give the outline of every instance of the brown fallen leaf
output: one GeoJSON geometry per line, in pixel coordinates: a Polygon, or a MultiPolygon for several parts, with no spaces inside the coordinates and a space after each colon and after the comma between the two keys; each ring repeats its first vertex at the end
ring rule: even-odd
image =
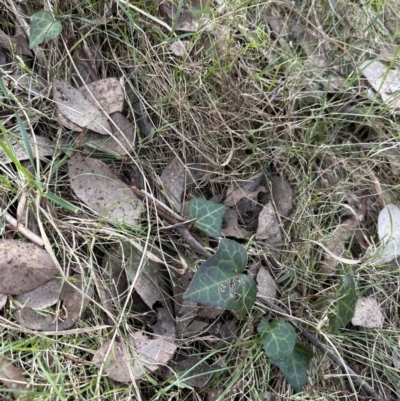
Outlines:
{"type": "Polygon", "coordinates": [[[114,113],[123,111],[124,103],[124,92],[122,87],[118,79],[114,78],[108,78],[99,80],[86,85],[79,88],[79,90],[88,101],[92,103],[96,107],[98,107],[98,102],[100,105],[108,115],[114,113]]]}
{"type": "Polygon", "coordinates": [[[171,366],[173,372],[170,372],[169,377],[176,376],[179,382],[183,382],[187,385],[192,387],[201,389],[205,387],[212,377],[211,373],[212,369],[207,362],[203,361],[196,357],[189,357],[191,358],[184,359],[178,362],[171,366]]]}
{"type": "Polygon", "coordinates": [[[3,78],[8,87],[12,87],[20,91],[24,91],[24,92],[28,93],[30,98],[35,97],[32,95],[41,96],[45,96],[48,89],[48,84],[46,80],[39,76],[32,76],[27,74],[23,75],[13,74],[3,78]]]}
{"type": "Polygon", "coordinates": [[[62,81],[57,79],[53,79],[53,99],[55,102],[58,109],[65,118],[74,124],[82,128],[87,128],[98,133],[105,135],[109,135],[111,131],[107,116],[95,105],[85,97],[81,91],[62,81]]]}
{"type": "Polygon", "coordinates": [[[272,245],[276,245],[281,243],[283,239],[282,232],[273,206],[271,200],[263,207],[258,217],[258,225],[257,229],[256,238],[261,240],[265,240],[267,244],[272,245]]]}
{"type": "Polygon", "coordinates": [[[72,188],[77,197],[96,213],[112,221],[132,225],[136,224],[142,208],[142,202],[137,198],[132,189],[125,185],[111,169],[104,163],[98,160],[92,158],[88,158],[77,152],[70,157],[68,164],[68,174],[72,188]]]}
{"type": "Polygon", "coordinates": [[[74,63],[74,72],[73,77],[79,88],[85,84],[89,84],[93,82],[98,80],[96,61],[97,51],[86,47],[83,41],[76,49],[74,53],[73,59],[74,63]]]}
{"type": "Polygon", "coordinates": [[[168,308],[164,307],[156,308],[157,322],[152,326],[154,334],[161,337],[170,339],[174,339],[176,336],[176,329],[175,320],[168,308]]]}
{"type": "Polygon", "coordinates": [[[63,307],[55,320],[53,313],[45,316],[43,314],[39,314],[33,309],[28,307],[24,307],[18,310],[14,313],[14,317],[22,326],[32,330],[47,331],[60,331],[69,329],[78,321],[84,308],[88,303],[93,292],[91,287],[86,287],[81,279],[73,282],[73,285],[66,281],[63,285],[62,290],[59,297],[59,301],[63,302],[63,307]],[[74,286],[81,290],[84,294],[75,289],[74,286]]]}
{"type": "Polygon", "coordinates": [[[230,237],[241,238],[248,237],[251,235],[246,230],[239,226],[238,221],[238,214],[236,210],[227,208],[223,217],[223,224],[222,235],[226,237],[230,237]]]}
{"type": "Polygon", "coordinates": [[[32,290],[51,280],[59,271],[48,252],[39,246],[17,240],[8,239],[4,239],[0,241],[0,293],[10,295],[18,295],[32,290]]]}
{"type": "Polygon", "coordinates": [[[269,272],[262,266],[261,266],[258,272],[256,280],[257,282],[257,289],[258,295],[268,298],[273,300],[276,299],[277,291],[277,286],[274,279],[273,278],[269,272]]]}
{"type": "Polygon", "coordinates": [[[176,345],[162,338],[150,339],[140,331],[130,336],[129,341],[135,352],[135,356],[129,355],[128,346],[109,341],[106,341],[96,352],[92,361],[96,366],[101,367],[104,362],[104,372],[112,379],[119,382],[128,383],[134,380],[139,380],[147,372],[155,372],[161,365],[165,365],[173,356],[177,347],[176,345]],[[107,359],[105,360],[106,355],[110,347],[112,347],[107,359]]]}
{"type": "Polygon", "coordinates": [[[11,361],[4,357],[0,359],[0,381],[2,381],[6,387],[12,390],[10,393],[14,398],[20,401],[33,401],[34,399],[32,388],[28,383],[25,377],[15,365],[13,365],[11,361]]]}
{"type": "Polygon", "coordinates": [[[30,58],[34,58],[32,52],[29,48],[29,44],[27,38],[21,35],[10,36],[6,35],[3,31],[0,30],[0,47],[6,50],[11,53],[15,52],[14,48],[15,46],[16,51],[22,55],[30,58]]]}
{"type": "Polygon", "coordinates": [[[273,176],[270,178],[271,182],[271,189],[272,195],[277,211],[281,217],[288,217],[292,211],[293,207],[293,192],[291,187],[287,181],[283,177],[277,176],[273,176]]]}
{"type": "Polygon", "coordinates": [[[7,302],[8,298],[8,296],[4,294],[0,294],[0,309],[3,309],[7,302]]]}

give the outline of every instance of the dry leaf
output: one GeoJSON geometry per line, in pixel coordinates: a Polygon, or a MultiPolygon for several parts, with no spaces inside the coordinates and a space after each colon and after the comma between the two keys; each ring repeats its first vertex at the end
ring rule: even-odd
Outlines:
{"type": "Polygon", "coordinates": [[[16,399],[20,401],[34,401],[34,396],[25,393],[32,392],[31,387],[28,383],[24,376],[19,369],[14,366],[11,361],[6,358],[0,358],[0,381],[2,381],[7,388],[14,390],[10,394],[16,399]]]}
{"type": "Polygon", "coordinates": [[[87,206],[100,215],[115,222],[119,222],[131,225],[135,225],[140,214],[142,206],[142,202],[137,198],[132,189],[125,185],[109,167],[104,163],[96,159],[88,158],[77,152],[70,157],[68,164],[68,173],[72,188],[78,198],[82,200],[87,206]]]}
{"type": "Polygon", "coordinates": [[[201,333],[205,331],[205,330],[209,324],[208,322],[197,320],[193,320],[186,328],[184,332],[180,334],[185,338],[196,337],[201,333]]]}
{"type": "Polygon", "coordinates": [[[170,48],[172,53],[177,56],[180,57],[188,54],[193,46],[192,42],[181,40],[176,40],[171,44],[170,48]]]}
{"type": "Polygon", "coordinates": [[[135,352],[137,357],[130,356],[127,348],[115,343],[111,345],[111,341],[106,341],[96,352],[92,360],[95,365],[99,367],[104,363],[104,372],[111,378],[119,382],[129,383],[133,380],[138,380],[148,371],[153,372],[157,370],[160,365],[165,365],[172,358],[177,347],[176,345],[162,338],[156,339],[150,339],[141,332],[138,332],[130,337],[130,342],[135,352]],[[112,348],[106,361],[103,360],[109,349],[110,344],[112,348]]]}
{"type": "MultiPolygon", "coordinates": [[[[49,139],[41,136],[28,134],[28,136],[32,151],[34,157],[48,157],[54,155],[54,147],[49,139]]],[[[29,160],[29,156],[27,152],[23,142],[22,137],[16,138],[16,135],[8,138],[11,146],[13,150],[15,157],[20,161],[29,160]]],[[[13,162],[6,153],[2,147],[0,147],[0,161],[4,164],[8,164],[13,162]]]]}
{"type": "Polygon", "coordinates": [[[19,35],[11,36],[6,35],[3,31],[0,30],[0,47],[6,50],[11,53],[15,53],[14,46],[17,52],[24,56],[31,58],[33,57],[32,51],[29,48],[29,44],[26,36],[19,35]]]}
{"type": "Polygon", "coordinates": [[[8,296],[4,294],[0,294],[0,310],[3,309],[7,302],[8,298],[8,296]]]}
{"type": "Polygon", "coordinates": [[[168,199],[176,210],[180,213],[181,207],[181,202],[187,179],[186,176],[186,170],[184,165],[182,161],[177,157],[176,157],[166,166],[161,174],[160,178],[166,190],[166,194],[168,199]]]}
{"type": "Polygon", "coordinates": [[[49,331],[55,331],[66,330],[72,327],[79,319],[83,309],[89,301],[93,291],[91,287],[85,289],[83,281],[79,279],[78,280],[70,283],[65,281],[59,299],[63,303],[63,307],[55,320],[54,315],[50,314],[45,316],[42,314],[39,315],[34,309],[27,307],[17,310],[14,314],[15,319],[24,327],[32,330],[49,331]],[[87,295],[84,295],[73,287],[73,285],[85,293],[87,295]]]}
{"type": "Polygon", "coordinates": [[[81,43],[76,49],[73,56],[75,70],[74,77],[79,87],[85,84],[89,84],[93,82],[98,80],[97,68],[95,60],[97,52],[85,47],[84,43],[81,43]]]}
{"type": "Polygon", "coordinates": [[[176,330],[175,321],[169,310],[165,306],[160,308],[156,308],[157,318],[157,322],[152,326],[154,334],[161,337],[170,339],[174,339],[176,336],[176,330]]]}
{"type": "MultiPolygon", "coordinates": [[[[175,26],[176,31],[189,32],[195,32],[199,27],[201,14],[196,15],[191,13],[187,10],[181,9],[178,20],[175,26]]],[[[160,15],[169,17],[173,21],[175,21],[177,14],[177,7],[172,3],[163,0],[159,6],[160,15]]],[[[205,22],[203,17],[202,21],[203,20],[205,22]]]]}
{"type": "Polygon", "coordinates": [[[380,265],[391,261],[400,255],[400,208],[393,204],[389,204],[383,209],[382,209],[378,217],[378,235],[381,243],[374,254],[378,256],[371,263],[375,265],[380,265]]]}
{"type": "Polygon", "coordinates": [[[55,278],[35,289],[31,291],[18,295],[14,297],[14,301],[25,307],[27,307],[38,310],[42,310],[54,305],[58,302],[61,293],[63,281],[59,278],[55,278]]]}
{"type": "MultiPolygon", "coordinates": [[[[69,120],[61,113],[59,109],[56,109],[55,113],[56,115],[57,121],[66,128],[73,131],[81,133],[83,130],[81,127],[73,123],[69,120]]],[[[96,135],[100,135],[104,138],[107,138],[107,136],[99,134],[96,135]]],[[[79,138],[80,137],[80,133],[77,137],[79,138]]],[[[83,138],[87,137],[86,136],[86,132],[85,135],[83,138]]]]}
{"type": "MultiPolygon", "coordinates": [[[[211,372],[213,369],[205,362],[196,357],[192,357],[180,361],[173,365],[172,368],[175,373],[179,382],[183,382],[187,385],[192,387],[201,389],[208,383],[212,376],[211,372]]],[[[174,375],[171,371],[169,377],[171,377],[174,375]]]]}
{"type": "Polygon", "coordinates": [[[359,326],[367,328],[376,328],[383,327],[384,319],[381,309],[377,302],[374,298],[370,297],[367,297],[358,299],[356,305],[354,315],[351,321],[354,326],[359,326]]]}
{"type": "Polygon", "coordinates": [[[363,74],[376,92],[380,94],[383,101],[395,109],[400,108],[400,101],[397,92],[400,88],[400,75],[399,71],[389,69],[386,65],[379,61],[375,60],[368,60],[361,64],[360,68],[363,74]]]}
{"type": "Polygon", "coordinates": [[[293,192],[290,185],[288,183],[283,177],[275,176],[271,176],[271,189],[272,195],[277,211],[281,217],[288,217],[292,211],[293,205],[293,192]]]}
{"type": "Polygon", "coordinates": [[[276,299],[277,291],[277,286],[275,282],[275,281],[271,275],[265,268],[261,266],[258,272],[257,277],[257,287],[258,295],[271,299],[276,299]]]}
{"type": "Polygon", "coordinates": [[[276,216],[274,208],[270,200],[263,208],[258,217],[258,226],[256,236],[257,239],[265,240],[267,244],[274,245],[280,244],[283,238],[279,222],[276,216]]]}
{"type": "Polygon", "coordinates": [[[74,88],[61,80],[53,79],[53,99],[56,103],[58,110],[62,113],[65,118],[81,128],[87,128],[91,130],[104,135],[109,135],[112,131],[108,122],[108,117],[104,115],[102,111],[82,94],[80,90],[74,88]]]}
{"type": "Polygon", "coordinates": [[[42,248],[36,245],[16,240],[4,239],[0,241],[0,294],[17,295],[30,291],[51,280],[59,271],[48,252],[42,248]]]}
{"type": "Polygon", "coordinates": [[[19,90],[22,90],[29,94],[30,98],[32,95],[43,96],[45,95],[48,88],[48,84],[42,77],[38,76],[34,77],[26,74],[24,75],[13,74],[6,77],[5,81],[6,81],[8,86],[12,86],[19,90]]]}
{"type": "Polygon", "coordinates": [[[223,224],[222,235],[226,237],[232,237],[239,238],[248,237],[251,235],[247,231],[239,226],[238,221],[238,214],[236,210],[227,208],[223,217],[223,224]]]}
{"type": "Polygon", "coordinates": [[[122,87],[118,79],[112,78],[108,78],[93,82],[79,88],[84,97],[96,107],[100,104],[100,105],[108,115],[114,113],[123,111],[124,103],[124,92],[122,87]]]}

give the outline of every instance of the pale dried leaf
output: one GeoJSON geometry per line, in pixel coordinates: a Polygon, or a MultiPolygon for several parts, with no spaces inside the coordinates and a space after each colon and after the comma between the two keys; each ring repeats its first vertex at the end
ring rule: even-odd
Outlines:
{"type": "Polygon", "coordinates": [[[264,175],[263,173],[258,173],[248,179],[244,180],[235,180],[229,187],[227,191],[227,197],[236,190],[241,188],[242,189],[246,191],[252,192],[257,190],[260,186],[263,179],[264,175]]]}
{"type": "MultiPolygon", "coordinates": [[[[54,147],[49,139],[45,137],[34,135],[28,134],[28,136],[32,151],[34,157],[48,157],[54,155],[54,147]]],[[[14,136],[8,138],[11,146],[13,150],[15,157],[20,161],[29,160],[29,157],[23,142],[22,138],[17,138],[14,136]]],[[[2,147],[0,147],[0,161],[4,164],[8,164],[13,162],[6,153],[2,147]]]]}
{"type": "Polygon", "coordinates": [[[122,87],[118,79],[114,78],[108,78],[99,80],[86,85],[79,88],[84,97],[96,107],[98,107],[98,102],[100,105],[108,115],[114,113],[123,111],[124,103],[124,92],[122,87]]]}
{"type": "MultiPolygon", "coordinates": [[[[79,126],[73,123],[69,120],[61,113],[59,109],[56,109],[55,113],[56,115],[57,121],[66,128],[75,132],[80,132],[84,130],[79,126]]],[[[101,135],[102,137],[107,138],[105,135],[101,135]]],[[[86,136],[86,132],[85,135],[83,138],[87,137],[86,136]]],[[[78,134],[78,138],[79,136],[81,134],[78,134]]]]}
{"type": "Polygon", "coordinates": [[[246,230],[239,226],[238,221],[238,214],[236,210],[227,208],[223,217],[223,224],[222,235],[226,237],[233,237],[238,238],[249,237],[250,235],[246,230]]]}
{"type": "Polygon", "coordinates": [[[74,88],[61,80],[53,79],[53,99],[56,103],[58,109],[66,119],[82,128],[87,128],[98,133],[105,135],[109,135],[111,131],[108,121],[108,117],[104,115],[102,111],[82,94],[80,90],[74,88]]]}
{"type": "Polygon", "coordinates": [[[82,280],[78,279],[70,283],[65,281],[59,299],[63,304],[62,313],[57,314],[57,319],[52,313],[45,316],[42,314],[39,315],[34,309],[27,307],[18,310],[14,313],[14,317],[22,326],[32,330],[47,331],[60,331],[69,329],[78,321],[84,308],[88,303],[93,292],[91,287],[85,287],[85,286],[82,280]],[[83,294],[74,288],[74,286],[83,291],[83,294]]]}
{"type": "Polygon", "coordinates": [[[3,309],[7,302],[8,298],[8,296],[4,294],[0,294],[0,310],[3,309]]]}
{"type": "Polygon", "coordinates": [[[263,207],[259,215],[258,220],[258,226],[256,236],[257,239],[265,240],[268,244],[272,245],[276,245],[282,242],[283,239],[281,230],[278,219],[277,219],[274,208],[271,201],[263,207]]]}
{"type": "Polygon", "coordinates": [[[75,79],[79,87],[85,84],[89,84],[93,82],[98,80],[98,77],[96,63],[95,61],[97,53],[96,51],[85,47],[84,43],[81,43],[76,49],[73,56],[75,71],[75,79]]]}
{"type": "Polygon", "coordinates": [[[378,328],[383,327],[384,319],[381,309],[377,302],[374,298],[370,297],[367,297],[358,299],[356,305],[354,315],[351,322],[354,326],[359,326],[367,328],[378,328]]]}
{"type": "Polygon", "coordinates": [[[191,42],[182,40],[176,40],[171,44],[170,48],[172,53],[177,56],[180,57],[188,54],[193,46],[191,42]]]}
{"type": "Polygon", "coordinates": [[[0,294],[17,295],[30,291],[51,280],[59,271],[48,252],[39,246],[30,243],[9,239],[0,240],[0,294]]]}
{"type": "Polygon", "coordinates": [[[7,388],[14,390],[9,394],[12,394],[13,398],[17,399],[20,401],[34,401],[34,395],[24,394],[32,389],[24,376],[17,367],[13,365],[11,361],[6,358],[0,358],[0,381],[2,381],[7,388]]]}
{"type": "Polygon", "coordinates": [[[395,176],[400,176],[400,150],[392,147],[384,150],[383,153],[386,156],[390,163],[391,171],[395,176]]]}
{"type": "Polygon", "coordinates": [[[38,310],[42,310],[54,305],[58,302],[61,292],[63,283],[61,279],[55,278],[35,289],[31,291],[15,296],[14,300],[25,307],[27,307],[38,310]]]}
{"type": "Polygon", "coordinates": [[[210,324],[206,322],[198,320],[193,320],[186,328],[184,332],[180,334],[185,338],[191,337],[195,337],[199,335],[200,333],[204,332],[208,325],[210,324]]]}
{"type": "Polygon", "coordinates": [[[10,36],[6,35],[3,31],[0,30],[0,47],[6,50],[11,53],[14,53],[14,46],[17,52],[24,56],[31,57],[33,56],[32,52],[29,48],[29,44],[27,39],[25,35],[20,35],[10,36]]]}
{"type": "Polygon", "coordinates": [[[334,273],[340,261],[340,257],[342,256],[345,251],[345,244],[353,234],[354,230],[358,227],[359,222],[355,216],[352,216],[341,223],[334,231],[329,239],[326,244],[326,249],[324,253],[324,260],[320,263],[319,272],[325,275],[330,275],[334,273]]]}
{"type": "Polygon", "coordinates": [[[400,254],[400,208],[393,204],[389,204],[383,209],[382,209],[378,217],[378,235],[381,243],[376,252],[377,257],[371,262],[376,265],[387,263],[398,257],[400,254]]]}
{"type": "Polygon", "coordinates": [[[187,179],[186,176],[186,171],[185,167],[182,162],[178,157],[176,157],[166,166],[161,174],[160,178],[166,190],[166,194],[169,200],[175,209],[175,210],[180,211],[181,207],[181,202],[187,179]]]}
{"type": "Polygon", "coordinates": [[[125,185],[109,167],[104,163],[96,159],[88,158],[77,152],[70,157],[68,164],[68,173],[72,188],[78,198],[82,200],[89,208],[103,217],[116,222],[120,222],[131,225],[135,225],[142,209],[142,202],[137,198],[132,189],[125,185]]]}
{"type": "Polygon", "coordinates": [[[381,96],[382,100],[395,109],[400,108],[400,101],[399,97],[396,93],[400,88],[400,72],[396,70],[390,70],[388,66],[377,60],[368,60],[361,64],[360,68],[363,74],[376,92],[378,92],[381,96]]]}
{"type": "MultiPolygon", "coordinates": [[[[199,17],[191,13],[187,10],[182,9],[179,15],[179,18],[175,26],[176,31],[191,32],[195,32],[199,27],[199,17]]],[[[167,16],[173,21],[177,18],[177,8],[172,2],[162,1],[159,6],[159,10],[162,16],[167,16]]]]}
{"type": "MultiPolygon", "coordinates": [[[[189,386],[200,389],[206,386],[212,376],[211,372],[212,368],[205,362],[196,357],[192,357],[180,361],[173,365],[172,368],[179,381],[183,382],[189,386]]],[[[171,376],[173,375],[171,371],[171,376]]]]}
{"type": "Polygon", "coordinates": [[[239,189],[234,190],[231,194],[227,196],[223,204],[228,207],[232,207],[236,206],[239,201],[244,198],[258,199],[257,198],[257,196],[259,191],[249,191],[242,188],[237,188],[239,189]]]}
{"type": "Polygon", "coordinates": [[[9,86],[12,86],[20,90],[27,92],[30,96],[34,95],[41,96],[45,96],[48,86],[47,82],[43,78],[39,76],[34,77],[26,74],[24,75],[13,74],[9,76],[5,80],[9,86]]]}
{"type": "Polygon", "coordinates": [[[268,298],[272,299],[276,299],[277,291],[277,286],[274,279],[271,275],[265,268],[261,266],[258,272],[257,277],[257,287],[258,295],[268,298]]]}

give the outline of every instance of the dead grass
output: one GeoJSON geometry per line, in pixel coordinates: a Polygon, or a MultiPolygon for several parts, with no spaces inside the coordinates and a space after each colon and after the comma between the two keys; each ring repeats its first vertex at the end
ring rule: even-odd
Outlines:
{"type": "MultiPolygon", "coordinates": [[[[70,81],[72,51],[80,42],[98,51],[100,78],[117,77],[140,93],[155,132],[152,138],[139,137],[133,152],[122,159],[110,158],[117,171],[140,172],[139,180],[158,197],[160,191],[158,176],[175,156],[204,163],[209,173],[185,196],[187,200],[195,196],[213,197],[223,192],[231,182],[250,177],[260,171],[285,177],[295,192],[295,209],[286,228],[279,269],[274,270],[279,287],[279,304],[336,352],[386,399],[396,400],[400,398],[399,295],[399,266],[393,265],[391,270],[366,264],[355,267],[340,265],[336,275],[324,283],[317,273],[323,250],[307,240],[325,242],[335,228],[364,195],[368,198],[366,220],[348,244],[348,256],[361,257],[371,241],[376,240],[376,223],[379,212],[375,181],[380,183],[385,201],[400,204],[399,175],[393,174],[394,164],[385,153],[387,148],[399,146],[400,130],[398,113],[367,93],[368,86],[356,68],[363,60],[379,58],[399,69],[398,42],[400,3],[396,0],[376,2],[313,2],[306,0],[294,6],[288,2],[232,1],[215,2],[211,16],[214,26],[212,33],[198,31],[190,38],[194,47],[188,56],[178,57],[171,53],[172,38],[164,25],[172,26],[171,20],[160,18],[156,1],[102,4],[90,1],[59,1],[52,9],[63,24],[62,38],[41,45],[46,61],[48,75],[70,81]],[[340,283],[339,276],[351,271],[357,282],[359,295],[373,295],[384,310],[385,322],[383,329],[358,329],[352,326],[336,334],[324,324],[331,315],[340,283]],[[204,51],[204,40],[207,36],[219,49],[204,51]],[[227,40],[218,42],[217,27],[229,33],[227,40]],[[334,86],[338,79],[343,81],[339,88],[334,86]],[[106,23],[100,20],[106,11],[106,23]]],[[[238,323],[236,338],[216,348],[217,336],[208,334],[178,340],[177,360],[186,355],[202,357],[212,368],[214,376],[204,389],[196,390],[157,373],[133,385],[121,385],[99,374],[99,370],[90,363],[93,353],[106,338],[149,328],[155,312],[133,312],[129,302],[120,306],[114,327],[109,326],[105,309],[96,295],[71,334],[52,336],[35,333],[10,325],[12,304],[0,313],[1,354],[13,361],[37,389],[36,400],[205,400],[211,391],[222,389],[219,400],[307,399],[322,400],[354,400],[360,390],[333,362],[316,350],[310,365],[307,385],[302,394],[295,395],[277,368],[268,361],[257,342],[254,327],[263,313],[272,318],[274,314],[258,303],[249,317],[238,323]]],[[[140,247],[147,248],[153,257],[162,259],[170,272],[199,265],[198,256],[150,212],[145,212],[137,229],[109,225],[87,212],[75,216],[57,205],[34,207],[34,194],[29,193],[33,213],[41,220],[52,247],[64,269],[84,273],[88,281],[92,280],[110,243],[128,240],[140,247]]],[[[57,121],[54,104],[47,98],[31,101],[21,95],[18,106],[33,126],[52,139],[65,129],[57,121]]],[[[69,189],[65,165],[68,156],[61,154],[39,173],[52,191],[69,202],[78,203],[69,189]]],[[[15,205],[25,183],[17,170],[1,165],[0,186],[8,195],[7,206],[15,205]]],[[[7,0],[0,0],[0,28],[7,34],[13,34],[13,12],[7,0]]],[[[253,260],[265,262],[271,252],[267,245],[254,239],[247,246],[253,260]]],[[[4,74],[24,72],[23,63],[13,54],[11,64],[3,68],[4,74]]],[[[27,3],[30,13],[43,8],[38,0],[27,3]]],[[[134,119],[133,103],[128,99],[126,113],[134,119]]],[[[11,120],[4,120],[10,132],[17,128],[11,120]]],[[[212,324],[222,324],[231,315],[225,314],[212,324]]],[[[5,391],[1,399],[10,399],[5,391]]],[[[36,73],[35,66],[27,69],[36,73]]]]}

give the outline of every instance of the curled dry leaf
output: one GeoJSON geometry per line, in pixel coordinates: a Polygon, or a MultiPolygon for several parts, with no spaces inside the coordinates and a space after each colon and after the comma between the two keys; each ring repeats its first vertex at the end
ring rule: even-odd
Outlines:
{"type": "Polygon", "coordinates": [[[281,217],[285,217],[289,216],[293,208],[293,192],[291,187],[287,181],[283,177],[277,176],[271,176],[271,185],[272,195],[277,211],[281,217]]]}
{"type": "Polygon", "coordinates": [[[108,117],[104,115],[102,111],[82,94],[80,90],[74,88],[65,82],[57,79],[53,79],[53,99],[56,103],[57,108],[65,118],[74,124],[82,128],[87,128],[98,133],[105,135],[109,135],[111,131],[108,121],[108,117]]]}
{"type": "Polygon", "coordinates": [[[384,318],[380,307],[375,299],[371,297],[359,298],[356,303],[354,315],[351,322],[354,326],[359,326],[367,328],[377,328],[382,327],[384,322],[384,318]]]}
{"type": "MultiPolygon", "coordinates": [[[[34,157],[48,157],[54,155],[54,147],[49,139],[45,137],[34,135],[28,134],[29,140],[34,157]]],[[[23,143],[22,137],[18,138],[14,136],[8,139],[12,147],[15,157],[20,161],[29,160],[29,156],[23,143]]],[[[0,162],[7,164],[12,163],[12,161],[6,153],[2,147],[0,147],[0,162]]]]}
{"type": "Polygon", "coordinates": [[[393,204],[389,204],[383,209],[382,209],[378,217],[378,234],[381,244],[377,249],[375,254],[377,257],[372,262],[372,264],[377,265],[388,263],[400,255],[400,208],[393,204]]]}
{"type": "Polygon", "coordinates": [[[4,239],[0,241],[0,293],[10,295],[18,295],[32,290],[51,280],[59,271],[47,251],[36,245],[16,240],[4,239]]]}
{"type": "Polygon", "coordinates": [[[84,283],[79,278],[78,280],[70,283],[68,282],[64,282],[59,298],[59,299],[63,304],[62,312],[58,314],[56,320],[53,314],[49,314],[46,316],[37,313],[34,309],[27,307],[17,310],[14,314],[15,319],[24,327],[32,330],[47,331],[55,331],[66,330],[72,327],[79,319],[83,309],[89,301],[93,291],[91,287],[85,287],[84,283]],[[83,292],[83,294],[76,289],[75,286],[83,292]]]}
{"type": "Polygon", "coordinates": [[[396,93],[400,88],[400,72],[395,70],[390,70],[386,65],[379,61],[375,60],[368,60],[361,64],[360,67],[361,71],[376,92],[380,94],[383,101],[395,109],[400,108],[400,101],[396,93]]]}
{"type": "Polygon", "coordinates": [[[127,346],[109,341],[106,341],[96,352],[92,360],[95,365],[99,367],[104,363],[104,372],[112,379],[119,382],[128,383],[141,378],[147,372],[153,372],[157,370],[160,365],[165,365],[172,358],[177,347],[176,345],[162,338],[154,339],[150,339],[140,331],[129,337],[130,343],[135,351],[136,356],[130,355],[127,346]],[[105,359],[110,347],[112,347],[107,359],[105,359]]]}
{"type": "Polygon", "coordinates": [[[55,278],[35,289],[31,291],[15,296],[14,300],[25,307],[27,307],[38,310],[42,310],[54,305],[58,302],[62,288],[62,279],[55,278]]]}
{"type": "Polygon", "coordinates": [[[77,197],[83,201],[87,206],[100,215],[115,222],[119,222],[131,225],[135,225],[142,209],[142,202],[137,198],[132,189],[125,185],[109,167],[104,163],[98,160],[92,158],[88,158],[77,152],[70,157],[68,164],[68,173],[72,188],[77,197]]]}
{"type": "Polygon", "coordinates": [[[87,100],[97,107],[99,103],[106,113],[110,114],[123,111],[124,103],[124,92],[122,87],[118,79],[112,78],[106,78],[108,79],[99,80],[86,85],[79,88],[80,91],[87,100]]]}
{"type": "Polygon", "coordinates": [[[29,394],[32,390],[25,377],[15,365],[13,365],[11,361],[6,358],[0,358],[0,381],[4,383],[5,386],[12,390],[11,395],[12,393],[13,398],[17,399],[20,401],[34,401],[34,396],[29,394]]]}

